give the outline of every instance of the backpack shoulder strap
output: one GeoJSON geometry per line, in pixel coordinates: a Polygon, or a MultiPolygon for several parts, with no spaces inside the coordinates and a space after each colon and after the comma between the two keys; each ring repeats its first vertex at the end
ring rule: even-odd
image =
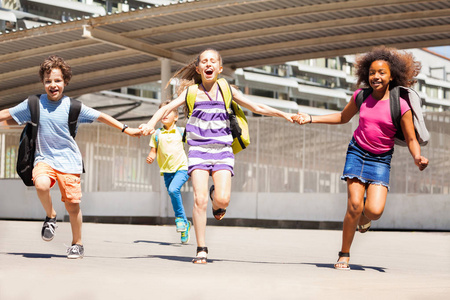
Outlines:
{"type": "Polygon", "coordinates": [[[232,95],[231,88],[229,84],[224,77],[217,80],[217,81],[225,103],[225,108],[226,106],[227,110],[231,107],[232,95]]]}
{"type": "Polygon", "coordinates": [[[183,138],[184,132],[184,131],[181,127],[177,126],[176,127],[177,129],[183,138]]]}
{"type": "Polygon", "coordinates": [[[39,106],[40,96],[39,94],[37,95],[30,95],[28,98],[28,106],[30,111],[31,117],[31,122],[34,124],[38,124],[40,117],[40,110],[39,106]]]}
{"type": "Polygon", "coordinates": [[[32,127],[32,135],[34,140],[36,139],[40,117],[40,94],[36,95],[30,95],[28,98],[28,106],[30,111],[32,127]]]}
{"type": "Polygon", "coordinates": [[[76,127],[78,120],[79,115],[81,111],[82,104],[81,101],[71,98],[70,99],[70,105],[68,121],[69,130],[72,137],[75,138],[76,134],[76,127]]]}
{"type": "Polygon", "coordinates": [[[185,117],[189,118],[192,113],[194,106],[198,90],[198,84],[195,84],[190,86],[187,88],[186,99],[185,99],[187,110],[188,108],[188,115],[185,117]]]}
{"type": "Polygon", "coordinates": [[[158,147],[159,140],[159,136],[161,131],[161,128],[160,128],[156,129],[156,130],[154,134],[155,134],[155,137],[156,147],[158,147]]]}
{"type": "Polygon", "coordinates": [[[362,104],[372,92],[372,88],[363,88],[365,89],[361,89],[361,90],[356,96],[355,102],[357,106],[358,110],[359,110],[362,104]]]}
{"type": "Polygon", "coordinates": [[[390,100],[390,108],[391,118],[394,125],[397,130],[398,133],[401,133],[401,124],[400,126],[401,119],[400,96],[400,86],[398,86],[393,88],[389,91],[390,93],[389,102],[390,100]]]}

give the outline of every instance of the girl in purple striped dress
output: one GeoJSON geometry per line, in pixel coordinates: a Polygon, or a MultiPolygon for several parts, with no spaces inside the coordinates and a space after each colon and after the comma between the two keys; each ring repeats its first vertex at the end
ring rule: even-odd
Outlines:
{"type": "MultiPolygon", "coordinates": [[[[139,127],[144,135],[152,134],[155,130],[156,123],[164,116],[185,103],[187,87],[193,84],[199,85],[194,107],[186,126],[186,138],[189,145],[188,162],[188,172],[191,177],[194,193],[193,219],[197,242],[197,254],[192,263],[206,264],[208,251],[205,241],[207,215],[206,211],[210,196],[212,203],[213,216],[219,220],[223,219],[230,201],[231,185],[231,177],[233,176],[234,156],[231,146],[233,141],[230,130],[228,116],[222,96],[217,83],[218,75],[223,71],[221,55],[215,50],[207,49],[200,53],[194,61],[177,72],[173,77],[180,79],[180,86],[178,92],[178,97],[167,105],[158,110],[147,124],[143,124],[139,127]],[[213,180],[213,185],[208,189],[209,175],[213,180]]],[[[292,123],[292,114],[286,113],[262,104],[255,103],[244,97],[239,91],[232,87],[233,100],[240,105],[258,114],[281,117],[292,123]]]]}

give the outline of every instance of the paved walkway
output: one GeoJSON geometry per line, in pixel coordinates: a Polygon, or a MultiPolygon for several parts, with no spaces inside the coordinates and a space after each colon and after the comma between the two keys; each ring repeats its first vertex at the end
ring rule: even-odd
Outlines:
{"type": "Polygon", "coordinates": [[[50,243],[40,240],[41,222],[0,221],[0,300],[39,299],[89,300],[100,299],[304,299],[448,299],[450,292],[450,233],[430,232],[387,232],[375,231],[356,235],[351,258],[352,271],[333,270],[333,263],[337,258],[341,237],[341,231],[315,230],[276,229],[211,226],[207,228],[207,235],[210,263],[206,265],[195,265],[190,262],[195,252],[195,236],[188,245],[181,245],[174,226],[117,225],[85,223],[83,229],[85,249],[85,258],[81,260],[67,260],[65,254],[65,244],[71,243],[70,223],[60,223],[55,239],[50,243]]]}

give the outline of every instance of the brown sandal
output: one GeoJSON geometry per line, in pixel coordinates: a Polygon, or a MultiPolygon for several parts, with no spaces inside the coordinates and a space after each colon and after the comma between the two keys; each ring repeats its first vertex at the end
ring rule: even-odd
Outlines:
{"type": "Polygon", "coordinates": [[[207,247],[197,247],[197,256],[191,261],[195,264],[205,264],[207,263],[207,259],[208,249],[207,247]],[[205,256],[199,256],[199,252],[200,253],[203,252],[205,253],[205,256]]]}
{"type": "MultiPolygon", "coordinates": [[[[213,207],[212,212],[214,217],[218,220],[222,220],[224,217],[226,213],[226,209],[220,208],[215,210],[213,207]]],[[[214,186],[213,184],[210,188],[210,198],[213,203],[213,199],[212,195],[214,191],[214,186]]]]}
{"type": "MultiPolygon", "coordinates": [[[[360,233],[364,233],[368,231],[371,227],[371,220],[369,220],[369,222],[363,225],[357,225],[357,229],[360,233]]],[[[363,210],[362,215],[363,216],[365,216],[363,210]]]]}

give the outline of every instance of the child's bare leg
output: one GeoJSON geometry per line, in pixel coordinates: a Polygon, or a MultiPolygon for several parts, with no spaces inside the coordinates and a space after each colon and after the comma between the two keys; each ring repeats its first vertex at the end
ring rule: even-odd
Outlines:
{"type": "Polygon", "coordinates": [[[82,245],[81,237],[82,223],[82,215],[79,203],[71,203],[66,200],[65,205],[67,212],[68,210],[70,220],[73,238],[72,243],[72,245],[77,244],[82,245]]]}
{"type": "Polygon", "coordinates": [[[361,225],[368,223],[371,220],[378,220],[381,216],[384,210],[386,202],[388,191],[387,187],[381,185],[371,184],[367,190],[367,197],[364,212],[365,218],[366,220],[360,220],[361,225]]]}
{"type": "Polygon", "coordinates": [[[47,217],[51,218],[55,218],[56,216],[56,212],[53,207],[51,198],[50,193],[51,180],[49,177],[45,176],[40,176],[35,179],[35,182],[34,182],[38,197],[46,213],[47,217]]]}
{"type": "MultiPolygon", "coordinates": [[[[345,253],[349,253],[354,236],[356,227],[362,212],[363,208],[365,188],[365,184],[356,179],[347,179],[348,197],[348,202],[347,209],[343,224],[343,235],[341,252],[345,253]]],[[[338,261],[349,261],[349,257],[340,257],[338,261]]]]}
{"type": "Polygon", "coordinates": [[[193,188],[194,196],[193,219],[197,242],[197,247],[205,247],[205,236],[207,216],[206,210],[209,199],[208,193],[208,189],[209,171],[197,169],[191,172],[191,177],[193,188]]]}
{"type": "Polygon", "coordinates": [[[228,207],[230,201],[231,187],[231,172],[227,170],[221,170],[213,172],[212,176],[215,188],[214,188],[212,205],[214,210],[221,208],[224,209],[228,207]]]}

